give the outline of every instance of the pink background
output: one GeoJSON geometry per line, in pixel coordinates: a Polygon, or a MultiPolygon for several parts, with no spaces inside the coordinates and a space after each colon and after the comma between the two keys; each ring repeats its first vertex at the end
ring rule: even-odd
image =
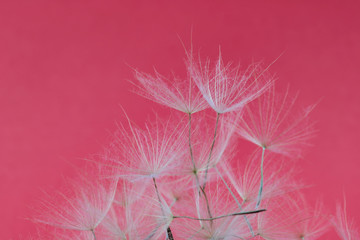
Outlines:
{"type": "MultiPolygon", "coordinates": [[[[289,83],[293,91],[300,90],[299,106],[322,100],[311,117],[317,122],[318,136],[312,140],[313,146],[299,164],[306,182],[314,185],[307,193],[311,200],[322,197],[330,211],[334,211],[335,202],[341,200],[344,192],[347,198],[349,214],[360,224],[359,122],[360,118],[360,34],[359,1],[183,1],[23,1],[13,0],[0,3],[0,223],[0,239],[13,239],[24,238],[35,231],[34,225],[25,219],[31,216],[31,209],[40,197],[42,190],[50,191],[60,185],[64,176],[72,176],[75,172],[73,167],[83,164],[80,159],[100,151],[109,140],[110,133],[115,129],[115,121],[121,119],[119,103],[123,106],[131,117],[140,122],[159,106],[131,93],[132,86],[127,80],[132,78],[132,71],[127,65],[133,66],[145,71],[152,71],[153,65],[162,73],[169,74],[171,70],[184,74],[183,57],[184,53],[177,34],[188,44],[192,27],[195,48],[201,47],[201,54],[215,57],[220,44],[225,59],[247,63],[254,59],[269,63],[283,53],[271,69],[279,77],[278,84],[283,88],[289,83]]],[[[324,239],[337,239],[331,231],[324,239]]]]}

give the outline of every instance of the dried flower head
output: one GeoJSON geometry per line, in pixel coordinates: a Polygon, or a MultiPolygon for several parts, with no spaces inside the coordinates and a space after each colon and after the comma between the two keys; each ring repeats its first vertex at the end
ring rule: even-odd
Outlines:
{"type": "Polygon", "coordinates": [[[209,107],[206,102],[203,98],[200,92],[193,81],[193,78],[189,71],[187,73],[187,78],[185,81],[175,76],[170,80],[161,75],[156,71],[154,76],[149,74],[136,71],[135,73],[135,77],[140,84],[141,85],[136,85],[139,90],[139,94],[145,97],[158,103],[180,111],[189,114],[196,113],[209,107]]]}
{"type": "MultiPolygon", "coordinates": [[[[54,201],[44,201],[44,211],[36,220],[49,226],[56,227],[50,239],[129,240],[187,239],[212,240],[258,239],[275,240],[318,240],[328,228],[328,221],[320,203],[314,209],[308,205],[299,191],[301,187],[293,171],[276,158],[286,158],[276,154],[268,154],[267,151],[291,157],[300,156],[301,149],[313,132],[308,117],[313,105],[296,114],[292,113],[296,98],[290,98],[288,89],[283,96],[275,94],[272,77],[257,63],[244,70],[229,63],[224,65],[221,54],[213,66],[209,61],[195,61],[191,50],[187,55],[187,77],[185,81],[176,77],[168,79],[156,72],[152,75],[136,71],[135,75],[140,94],[149,99],[187,114],[174,121],[173,117],[165,121],[157,117],[141,128],[132,123],[126,115],[128,125],[120,124],[111,143],[97,161],[102,176],[88,176],[74,183],[71,191],[58,194],[54,201]],[[238,138],[232,137],[236,132],[243,138],[259,146],[246,164],[236,152],[238,138]],[[196,113],[210,106],[216,113],[216,120],[206,112],[196,113]]],[[[337,215],[332,222],[341,238],[347,240],[360,239],[352,223],[348,222],[345,211],[338,206],[337,215]]]]}
{"type": "Polygon", "coordinates": [[[225,65],[222,59],[221,53],[219,53],[219,57],[215,65],[212,68],[209,59],[203,63],[200,60],[196,62],[191,54],[188,55],[188,68],[195,82],[203,96],[210,106],[212,108],[218,113],[223,113],[240,110],[247,104],[264,93],[272,83],[272,79],[263,77],[265,70],[261,68],[259,64],[254,64],[250,66],[245,70],[241,70],[239,66],[233,66],[229,63],[225,65]]]}
{"type": "MultiPolygon", "coordinates": [[[[234,190],[240,197],[244,205],[249,205],[255,206],[258,194],[261,177],[259,169],[260,161],[259,153],[257,150],[250,158],[245,166],[241,165],[237,161],[237,166],[231,166],[232,162],[222,162],[220,165],[223,172],[226,173],[226,177],[234,190]]],[[[294,181],[295,172],[293,168],[285,166],[281,161],[273,161],[272,157],[269,157],[264,166],[264,183],[262,195],[262,199],[268,199],[275,198],[293,191],[298,190],[304,186],[298,181],[294,181]]]]}
{"type": "Polygon", "coordinates": [[[160,176],[172,175],[177,167],[181,164],[181,159],[184,153],[182,145],[184,145],[183,130],[179,128],[179,124],[172,124],[170,120],[162,122],[158,117],[154,122],[146,125],[144,129],[134,126],[129,121],[129,130],[122,125],[120,125],[119,129],[115,135],[115,139],[112,145],[113,154],[108,160],[111,160],[119,170],[119,176],[128,180],[135,181],[147,178],[157,178],[160,176]]]}
{"type": "MultiPolygon", "coordinates": [[[[58,192],[57,198],[43,202],[43,213],[36,218],[35,221],[63,229],[90,232],[95,232],[96,229],[104,219],[110,209],[114,199],[117,185],[117,180],[111,179],[90,179],[92,180],[82,178],[78,181],[73,182],[71,191],[66,194],[58,192]]],[[[83,234],[87,235],[89,234],[85,233],[83,234]]]]}
{"type": "MultiPolygon", "coordinates": [[[[249,235],[248,227],[242,216],[233,215],[233,213],[240,212],[226,188],[222,184],[219,178],[217,181],[213,181],[209,183],[207,189],[208,203],[206,203],[205,198],[200,198],[200,202],[198,208],[198,216],[192,216],[194,219],[184,222],[184,229],[182,232],[181,239],[242,239],[249,235]],[[200,221],[193,220],[197,218],[204,219],[200,221]],[[225,216],[227,217],[220,217],[225,216]]],[[[194,192],[194,197],[199,198],[197,192],[194,192]]]]}
{"type": "Polygon", "coordinates": [[[293,109],[297,96],[290,98],[288,88],[283,97],[275,92],[275,87],[273,87],[259,98],[245,107],[244,113],[238,126],[238,133],[245,139],[265,149],[276,153],[294,157],[301,155],[301,147],[307,144],[307,140],[312,136],[314,132],[312,128],[312,124],[309,124],[308,117],[314,106],[310,106],[299,112],[293,112],[293,109]]]}
{"type": "Polygon", "coordinates": [[[302,194],[295,192],[294,194],[290,194],[266,201],[266,205],[267,211],[260,215],[258,215],[257,230],[258,235],[267,240],[302,240],[306,239],[313,240],[318,239],[329,229],[328,218],[323,212],[323,206],[319,201],[315,208],[310,207],[305,201],[302,194]]]}

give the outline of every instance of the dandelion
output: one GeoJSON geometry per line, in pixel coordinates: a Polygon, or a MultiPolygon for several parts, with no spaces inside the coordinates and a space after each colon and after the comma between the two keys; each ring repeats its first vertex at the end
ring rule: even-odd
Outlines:
{"type": "Polygon", "coordinates": [[[110,209],[114,199],[117,185],[117,180],[110,179],[106,180],[95,180],[90,181],[82,178],[81,181],[74,182],[72,192],[65,194],[58,192],[58,198],[51,201],[43,201],[43,209],[48,214],[42,214],[35,219],[35,221],[62,229],[89,232],[87,233],[82,233],[87,236],[91,233],[96,240],[96,230],[107,214],[110,209]]]}
{"type": "Polygon", "coordinates": [[[311,208],[305,201],[300,193],[296,193],[295,195],[287,195],[277,199],[269,200],[267,203],[267,208],[272,210],[267,211],[260,215],[257,215],[258,219],[257,224],[257,235],[258,235],[267,240],[312,240],[319,239],[328,229],[328,217],[323,214],[323,206],[318,202],[315,208],[311,208]]]}
{"type": "Polygon", "coordinates": [[[307,141],[312,137],[314,132],[312,128],[312,124],[308,122],[308,116],[315,106],[313,105],[295,113],[293,110],[298,95],[292,98],[289,95],[289,90],[288,88],[283,96],[282,96],[275,92],[275,87],[273,86],[262,96],[255,101],[246,106],[245,106],[243,115],[238,124],[237,122],[237,133],[243,138],[255,144],[263,149],[290,157],[299,157],[301,154],[302,146],[308,145],[307,141]]]}
{"type": "MultiPolygon", "coordinates": [[[[289,239],[300,240],[313,240],[318,239],[328,230],[329,226],[329,217],[324,214],[323,205],[321,202],[317,202],[315,208],[311,208],[305,201],[303,198],[298,204],[294,206],[294,207],[298,213],[293,217],[297,219],[297,222],[291,226],[289,226],[289,239]]],[[[294,202],[297,203],[297,201],[294,202]]]]}
{"type": "Polygon", "coordinates": [[[272,85],[272,79],[263,78],[264,70],[260,68],[260,65],[256,64],[252,65],[245,70],[241,70],[239,66],[234,67],[229,63],[225,65],[219,52],[219,57],[212,70],[209,59],[203,64],[201,61],[195,62],[191,54],[189,53],[188,66],[196,84],[205,99],[213,110],[214,110],[219,114],[240,110],[248,103],[260,96],[272,85]]]}
{"type": "MultiPolygon", "coordinates": [[[[219,164],[219,170],[227,174],[224,176],[228,179],[234,192],[241,198],[241,205],[256,204],[258,193],[258,189],[261,179],[260,175],[258,173],[258,154],[253,154],[244,167],[240,167],[239,162],[236,167],[232,167],[230,162],[224,161],[219,164]]],[[[300,189],[304,186],[303,185],[293,180],[293,176],[295,176],[295,172],[292,168],[286,167],[281,163],[277,161],[269,161],[273,159],[268,159],[267,164],[265,164],[266,174],[264,177],[264,189],[262,195],[262,199],[272,199],[300,189]]]]}
{"type": "MultiPolygon", "coordinates": [[[[206,171],[215,167],[216,167],[219,162],[223,161],[232,155],[234,143],[234,128],[226,123],[228,121],[219,121],[218,125],[218,129],[216,137],[216,142],[213,144],[211,124],[201,117],[196,123],[193,130],[192,135],[193,144],[194,148],[191,158],[194,163],[194,165],[188,162],[185,166],[185,172],[193,175],[196,174],[199,178],[203,178],[203,181],[207,180],[205,176],[206,175],[206,171]]],[[[202,182],[203,185],[206,182],[202,182]]]]}
{"type": "MultiPolygon", "coordinates": [[[[311,208],[298,191],[303,187],[296,178],[294,169],[275,158],[297,157],[312,134],[312,125],[307,122],[313,105],[297,113],[293,112],[296,98],[290,98],[287,90],[283,96],[276,95],[272,76],[257,63],[245,69],[224,63],[220,52],[216,63],[195,61],[191,50],[187,55],[187,78],[167,78],[156,72],[152,75],[136,71],[135,76],[140,95],[186,114],[175,122],[173,117],[163,120],[157,117],[142,127],[137,126],[126,116],[128,125],[119,124],[113,140],[96,162],[101,169],[101,176],[91,177],[74,182],[72,191],[58,194],[54,201],[43,201],[45,212],[35,219],[49,228],[55,228],[50,238],[59,239],[169,240],[180,239],[197,240],[248,240],[252,239],[281,240],[317,240],[328,230],[328,218],[323,213],[323,204],[311,208]],[[250,158],[239,159],[236,151],[238,138],[233,137],[236,133],[259,147],[250,158]],[[209,107],[216,111],[216,118],[209,117],[207,111],[201,111],[209,107]]],[[[345,211],[338,207],[337,216],[332,221],[340,236],[346,240],[359,238],[352,224],[348,223],[345,211]]]]}
{"type": "Polygon", "coordinates": [[[112,239],[118,240],[133,239],[140,239],[140,235],[141,236],[145,235],[144,230],[147,229],[143,226],[147,224],[145,216],[148,210],[148,208],[142,203],[141,198],[145,191],[145,187],[141,184],[131,184],[128,182],[123,181],[120,185],[114,200],[111,208],[107,216],[102,223],[102,225],[107,232],[107,235],[112,239]]]}
{"type": "MultiPolygon", "coordinates": [[[[203,220],[201,226],[187,222],[183,223],[185,228],[182,235],[182,238],[189,239],[239,239],[248,235],[246,223],[240,219],[243,217],[235,215],[234,213],[238,212],[235,203],[231,199],[226,189],[221,186],[219,181],[209,183],[207,190],[211,215],[205,204],[200,204],[200,215],[203,220]],[[220,217],[222,216],[228,216],[226,217],[220,217]]],[[[194,197],[197,197],[196,192],[194,197]]],[[[177,216],[173,217],[177,219],[177,216]]],[[[193,219],[197,219],[195,216],[193,219]]]]}
{"type": "Polygon", "coordinates": [[[209,107],[200,92],[193,81],[193,78],[189,71],[187,73],[187,79],[184,81],[178,77],[174,77],[170,80],[161,75],[156,71],[154,76],[136,71],[135,76],[140,85],[136,85],[139,90],[139,94],[146,98],[147,98],[161,104],[180,111],[189,114],[189,115],[203,110],[209,107]]]}
{"type": "MultiPolygon", "coordinates": [[[[165,177],[160,181],[161,187],[159,190],[161,195],[162,195],[168,204],[170,208],[174,211],[181,212],[186,210],[183,206],[192,204],[193,199],[191,194],[194,188],[194,185],[191,180],[187,175],[183,177],[165,177]]],[[[189,214],[187,212],[183,214],[189,214]]]]}
{"type": "MultiPolygon", "coordinates": [[[[211,150],[209,154],[209,159],[211,158],[212,150],[215,142],[220,114],[241,110],[245,105],[258,97],[265,92],[272,83],[272,79],[266,78],[262,78],[265,70],[261,70],[259,65],[250,66],[247,70],[241,71],[239,66],[233,68],[230,63],[225,65],[224,64],[221,55],[219,51],[219,58],[213,69],[211,69],[209,59],[203,65],[200,60],[197,64],[194,60],[192,54],[188,54],[188,67],[201,93],[212,109],[217,113],[215,129],[211,150]]],[[[208,168],[206,171],[205,178],[206,180],[208,168]]]]}
{"type": "Polygon", "coordinates": [[[275,199],[271,200],[265,201],[264,200],[267,211],[262,214],[257,216],[257,220],[254,226],[256,226],[255,232],[257,236],[261,237],[258,239],[273,240],[290,240],[289,237],[288,226],[294,225],[295,221],[291,217],[292,211],[283,199],[275,199]]]}
{"type": "Polygon", "coordinates": [[[141,239],[157,239],[164,238],[165,235],[167,239],[173,240],[173,234],[171,230],[170,225],[174,219],[173,214],[171,208],[167,203],[160,193],[159,187],[157,183],[155,178],[153,178],[154,188],[155,191],[152,191],[153,194],[147,194],[144,198],[146,205],[142,208],[148,208],[149,211],[148,216],[151,220],[145,229],[149,229],[151,231],[147,231],[146,237],[141,239]]]}
{"type": "Polygon", "coordinates": [[[175,170],[179,165],[184,154],[182,146],[184,142],[183,137],[183,132],[178,125],[172,125],[170,121],[162,122],[157,118],[153,123],[146,125],[144,130],[134,126],[129,121],[129,131],[122,125],[120,125],[119,129],[115,135],[115,139],[112,145],[113,152],[109,160],[114,162],[115,166],[119,171],[119,177],[133,181],[137,181],[145,178],[149,179],[156,178],[163,176],[175,174],[175,170]]]}
{"type": "Polygon", "coordinates": [[[314,106],[311,106],[307,108],[302,112],[295,114],[291,112],[297,97],[289,100],[288,89],[282,98],[275,94],[275,88],[273,87],[254,103],[255,106],[249,105],[245,107],[245,111],[238,126],[238,134],[245,139],[257,145],[262,149],[260,169],[261,174],[261,178],[256,209],[260,206],[263,188],[263,165],[266,150],[288,156],[299,156],[300,152],[301,146],[306,144],[308,139],[312,136],[311,124],[308,124],[307,118],[314,106]]]}

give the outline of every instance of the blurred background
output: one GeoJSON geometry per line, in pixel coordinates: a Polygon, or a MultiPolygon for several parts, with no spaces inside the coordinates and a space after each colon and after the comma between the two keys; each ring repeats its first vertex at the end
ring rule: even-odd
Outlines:
{"type": "MultiPolygon", "coordinates": [[[[202,56],[216,57],[220,44],[224,60],[247,64],[253,61],[262,61],[270,63],[280,56],[269,70],[278,77],[277,84],[281,89],[289,85],[292,91],[300,91],[298,106],[319,102],[311,117],[316,122],[317,136],[311,140],[312,146],[298,164],[303,180],[312,186],[306,193],[311,202],[321,197],[330,212],[334,212],[336,201],[342,201],[345,193],[347,200],[348,215],[360,223],[360,165],[358,140],[360,132],[360,66],[360,32],[359,1],[201,1],[197,0],[169,1],[50,1],[40,0],[24,1],[15,0],[0,2],[0,227],[0,239],[23,239],[35,233],[35,225],[26,219],[31,217],[32,208],[42,196],[42,191],[52,191],[62,184],[64,178],[73,176],[83,163],[82,159],[99,152],[108,143],[116,121],[122,121],[120,104],[136,122],[140,123],[155,111],[164,109],[132,93],[133,87],[128,81],[134,78],[130,66],[148,72],[153,71],[153,67],[165,75],[170,75],[172,71],[185,76],[184,52],[179,37],[189,46],[192,28],[194,50],[200,50],[202,56]]],[[[329,232],[323,239],[338,239],[334,232],[329,232]]]]}

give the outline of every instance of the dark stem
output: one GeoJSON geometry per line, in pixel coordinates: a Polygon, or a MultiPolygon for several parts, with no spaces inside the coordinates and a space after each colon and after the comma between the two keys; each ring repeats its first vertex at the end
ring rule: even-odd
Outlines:
{"type": "Polygon", "coordinates": [[[94,229],[91,229],[91,231],[93,235],[93,239],[96,240],[96,237],[94,229]]]}
{"type": "Polygon", "coordinates": [[[167,233],[169,240],[174,240],[174,238],[171,231],[170,227],[167,228],[167,233]]]}
{"type": "Polygon", "coordinates": [[[173,216],[174,220],[176,218],[184,218],[193,220],[210,221],[211,221],[223,218],[234,216],[245,215],[254,214],[266,211],[266,209],[259,209],[261,210],[257,210],[244,212],[230,213],[232,214],[221,215],[216,217],[210,218],[198,218],[187,216],[173,216]]]}

